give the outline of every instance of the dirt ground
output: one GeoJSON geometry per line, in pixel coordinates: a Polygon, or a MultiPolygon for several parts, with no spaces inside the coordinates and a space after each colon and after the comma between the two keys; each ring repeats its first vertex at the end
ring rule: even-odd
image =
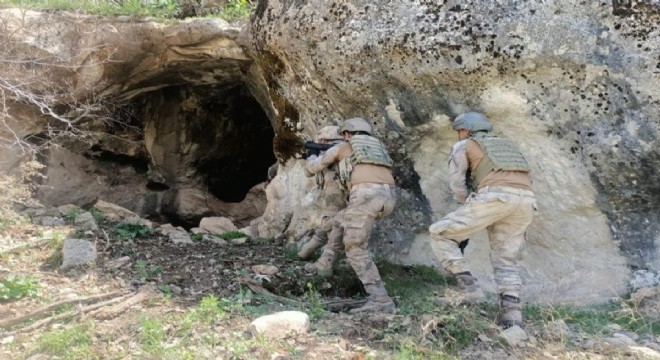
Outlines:
{"type": "MultiPolygon", "coordinates": [[[[617,358],[592,354],[588,357],[568,353],[563,345],[558,347],[557,353],[547,352],[548,346],[516,348],[509,347],[496,340],[498,331],[494,323],[485,327],[482,334],[464,347],[455,328],[457,314],[444,314],[431,304],[419,303],[414,311],[405,308],[415,294],[393,294],[400,307],[397,314],[350,315],[346,310],[351,305],[359,304],[364,295],[363,287],[345,262],[340,262],[332,278],[320,279],[303,271],[305,262],[295,258],[295,252],[269,239],[252,239],[244,244],[218,244],[208,241],[198,241],[192,244],[176,244],[157,232],[133,239],[117,237],[116,224],[100,221],[100,231],[84,233],[70,226],[50,227],[27,225],[3,227],[0,240],[0,278],[10,275],[33,276],[39,288],[36,296],[0,302],[0,359],[198,359],[470,359],[617,358]],[[259,316],[283,310],[300,310],[310,315],[311,324],[309,333],[266,342],[250,335],[249,324],[259,316]],[[63,235],[95,239],[98,257],[95,265],[67,270],[60,270],[61,250],[56,246],[63,235]],[[83,327],[88,333],[85,351],[61,350],[45,340],[66,329],[83,327]],[[210,296],[223,300],[226,312],[220,317],[203,320],[189,328],[186,321],[198,313],[200,301],[210,296]],[[272,275],[256,274],[251,268],[256,265],[275,265],[278,271],[272,275]],[[154,320],[158,325],[159,343],[155,344],[144,337],[154,320]],[[54,304],[61,306],[39,311],[54,304]]],[[[438,284],[424,284],[412,268],[392,266],[382,270],[386,283],[414,283],[424,287],[438,284]]],[[[495,313],[482,311],[475,315],[488,323],[495,313]]],[[[472,313],[479,310],[465,309],[472,313]]]]}

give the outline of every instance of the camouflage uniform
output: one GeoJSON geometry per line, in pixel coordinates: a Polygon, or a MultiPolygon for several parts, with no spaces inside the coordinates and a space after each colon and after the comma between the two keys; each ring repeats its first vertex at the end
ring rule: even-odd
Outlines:
{"type": "MultiPolygon", "coordinates": [[[[390,169],[391,163],[387,166],[378,164],[378,160],[371,163],[362,163],[358,160],[353,162],[351,170],[346,173],[350,179],[342,178],[342,182],[350,191],[348,206],[337,214],[334,219],[339,232],[332,231],[328,243],[324,248],[322,256],[316,263],[316,267],[323,267],[333,262],[341,248],[341,243],[333,241],[333,236],[340,235],[343,229],[343,245],[346,256],[350,264],[363,284],[369,296],[368,303],[352,312],[373,311],[395,311],[395,305],[388,295],[368,247],[368,243],[375,220],[382,218],[391,214],[395,206],[397,198],[397,191],[390,169]]],[[[346,142],[328,150],[323,156],[307,164],[307,172],[316,173],[331,166],[341,165],[342,161],[349,162],[355,154],[353,146],[360,146],[355,143],[346,142]]],[[[377,150],[372,148],[368,151],[382,151],[381,156],[391,162],[381,142],[368,135],[353,136],[374,145],[377,150]]]]}
{"type": "MultiPolygon", "coordinates": [[[[346,207],[347,203],[347,199],[346,192],[337,181],[335,171],[329,168],[325,168],[316,174],[317,178],[317,184],[320,188],[321,192],[315,205],[319,212],[321,217],[321,222],[318,228],[314,230],[314,234],[310,240],[302,246],[298,254],[299,257],[305,259],[312,255],[317,248],[326,243],[331,239],[330,249],[334,249],[341,245],[342,229],[334,219],[338,212],[346,207]]],[[[320,156],[311,156],[307,159],[308,164],[312,166],[319,161],[320,156]]],[[[306,171],[306,175],[313,176],[313,174],[306,171]]]]}
{"type": "MultiPolygon", "coordinates": [[[[431,235],[434,254],[441,260],[441,264],[448,272],[457,276],[460,285],[472,292],[471,296],[480,291],[475,283],[466,260],[457,245],[472,234],[485,229],[488,235],[491,251],[491,260],[498,292],[501,298],[515,302],[515,310],[519,313],[520,304],[521,281],[518,263],[524,243],[526,230],[532,221],[535,207],[535,197],[530,188],[531,182],[527,172],[519,171],[498,171],[492,170],[476,184],[471,184],[477,191],[471,193],[468,188],[469,172],[474,173],[479,163],[470,163],[470,158],[478,154],[485,160],[485,152],[472,136],[458,142],[453,146],[449,163],[450,187],[456,200],[463,205],[455,211],[448,214],[441,220],[431,225],[429,229],[431,235]]],[[[520,320],[515,320],[516,325],[523,320],[517,315],[520,320]]]]}

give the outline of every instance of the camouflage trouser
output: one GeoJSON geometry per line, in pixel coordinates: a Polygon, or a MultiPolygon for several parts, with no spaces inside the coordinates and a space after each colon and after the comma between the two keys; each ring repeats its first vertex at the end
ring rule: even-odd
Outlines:
{"type": "MultiPolygon", "coordinates": [[[[316,205],[322,214],[321,223],[319,227],[314,232],[314,236],[322,243],[326,243],[328,240],[328,235],[333,229],[339,225],[335,219],[336,215],[340,210],[345,208],[347,204],[344,192],[330,191],[324,192],[316,205]]],[[[339,237],[339,241],[341,241],[341,229],[336,229],[339,237]]],[[[334,235],[335,239],[338,235],[334,235]]]]}
{"type": "Polygon", "coordinates": [[[468,198],[465,204],[439,221],[431,225],[429,229],[432,240],[432,246],[434,253],[441,261],[442,266],[450,273],[455,274],[470,271],[466,261],[457,245],[472,234],[486,228],[488,234],[491,251],[491,261],[499,293],[520,298],[521,281],[518,262],[525,240],[525,231],[532,221],[535,204],[534,194],[530,191],[503,186],[489,186],[483,188],[468,198]]]}
{"type": "MultiPolygon", "coordinates": [[[[339,213],[335,218],[341,225],[339,232],[343,227],[343,243],[347,259],[361,281],[366,286],[380,283],[381,278],[368,247],[368,243],[375,220],[386,216],[392,213],[397,199],[397,190],[395,185],[365,183],[356,185],[352,187],[347,208],[339,213]]],[[[342,247],[333,238],[334,232],[334,227],[327,246],[342,247]]]]}

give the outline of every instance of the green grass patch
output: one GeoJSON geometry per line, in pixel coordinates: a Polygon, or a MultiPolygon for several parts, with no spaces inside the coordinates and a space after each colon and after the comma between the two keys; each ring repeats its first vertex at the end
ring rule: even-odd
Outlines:
{"type": "Polygon", "coordinates": [[[97,359],[101,357],[93,352],[91,331],[86,325],[77,325],[67,329],[56,330],[45,333],[38,339],[37,348],[40,352],[56,356],[61,359],[97,359]]]}
{"type": "Polygon", "coordinates": [[[0,281],[0,301],[7,301],[19,299],[25,297],[33,297],[37,295],[38,288],[38,284],[33,276],[27,276],[11,275],[0,281]]]}
{"type": "Polygon", "coordinates": [[[165,327],[162,322],[155,318],[145,317],[140,320],[137,337],[141,347],[144,351],[152,355],[158,356],[164,354],[164,343],[166,339],[166,332],[165,327]]]}
{"type": "Polygon", "coordinates": [[[543,306],[536,304],[530,304],[524,307],[523,312],[525,319],[532,322],[545,323],[558,320],[562,320],[568,325],[572,326],[576,330],[591,335],[611,335],[607,325],[616,324],[629,331],[637,333],[649,333],[655,335],[660,335],[660,321],[649,318],[645,316],[625,302],[620,303],[614,302],[609,303],[584,307],[579,307],[567,305],[561,305],[543,306]]]}
{"type": "Polygon", "coordinates": [[[138,260],[134,266],[136,273],[137,277],[143,280],[151,279],[156,278],[163,273],[162,267],[158,265],[154,265],[150,264],[143,260],[138,260]]]}
{"type": "Polygon", "coordinates": [[[225,240],[230,240],[249,237],[248,235],[240,231],[229,231],[219,234],[214,234],[214,236],[221,238],[225,240]]]}
{"type": "Polygon", "coordinates": [[[452,280],[439,274],[436,270],[428,266],[402,266],[386,263],[380,263],[378,266],[389,294],[397,299],[400,313],[405,314],[411,314],[430,313],[436,310],[437,306],[433,302],[438,295],[446,286],[451,284],[452,280]]]}
{"type": "Polygon", "coordinates": [[[150,1],[136,0],[110,1],[112,0],[78,0],[74,1],[68,0],[0,0],[0,4],[14,6],[23,8],[42,9],[52,9],[74,11],[79,11],[84,13],[102,15],[120,15],[151,16],[159,18],[169,18],[174,17],[179,14],[180,6],[179,1],[175,0],[154,0],[150,1]]]}

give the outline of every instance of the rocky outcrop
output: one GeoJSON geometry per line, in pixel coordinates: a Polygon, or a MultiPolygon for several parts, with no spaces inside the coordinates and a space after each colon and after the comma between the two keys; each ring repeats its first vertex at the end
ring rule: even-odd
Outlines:
{"type": "MultiPolygon", "coordinates": [[[[245,32],[218,19],[202,19],[166,24],[146,19],[92,17],[68,13],[0,10],[5,40],[0,46],[17,61],[4,61],[0,74],[8,98],[0,113],[6,125],[0,136],[15,146],[2,153],[6,172],[23,155],[16,145],[43,146],[58,143],[39,155],[48,166],[40,198],[49,205],[90,205],[103,198],[151,219],[196,224],[205,216],[226,216],[240,228],[252,221],[251,230],[256,236],[298,238],[315,222],[305,201],[312,182],[301,174],[303,161],[297,158],[303,139],[310,139],[319,127],[353,116],[368,117],[396,160],[395,177],[403,192],[393,215],[377,223],[372,239],[377,250],[395,261],[438,265],[430,251],[427,227],[455,207],[448,193],[446,170],[448,151],[457,138],[449,126],[452,117],[466,110],[483,111],[494,120],[496,131],[519,142],[532,167],[540,212],[530,229],[523,264],[526,299],[550,301],[593,301],[624,292],[630,268],[659,272],[660,245],[658,132],[660,115],[659,4],[658,0],[554,2],[464,1],[260,1],[245,32]],[[265,177],[278,159],[277,174],[264,190],[265,177]],[[26,97],[21,94],[45,94],[50,96],[26,97]]],[[[480,234],[472,240],[467,254],[487,289],[493,289],[486,239],[480,234]]]]}
{"type": "MultiPolygon", "coordinates": [[[[429,251],[426,227],[434,220],[455,208],[448,195],[446,166],[449,149],[456,138],[449,127],[450,119],[462,111],[479,110],[492,117],[497,132],[518,141],[534,169],[534,190],[538,195],[539,213],[529,232],[524,267],[527,297],[582,302],[624,291],[628,266],[658,270],[659,220],[658,126],[660,117],[660,60],[657,40],[660,3],[653,0],[641,1],[590,1],[554,3],[492,1],[389,2],[309,1],[305,2],[275,1],[261,2],[252,20],[254,50],[272,88],[291,105],[278,107],[278,115],[288,117],[292,134],[309,137],[318,127],[352,116],[368,117],[390,149],[397,164],[395,175],[405,194],[393,217],[381,222],[373,240],[389,255],[401,261],[436,263],[429,251]]],[[[486,239],[477,238],[469,255],[482,278],[489,279],[486,239]]]]}

